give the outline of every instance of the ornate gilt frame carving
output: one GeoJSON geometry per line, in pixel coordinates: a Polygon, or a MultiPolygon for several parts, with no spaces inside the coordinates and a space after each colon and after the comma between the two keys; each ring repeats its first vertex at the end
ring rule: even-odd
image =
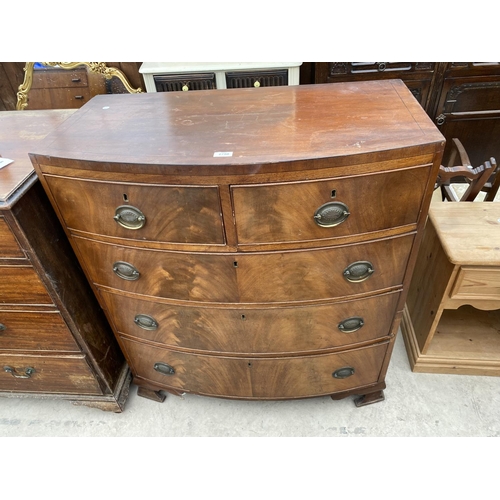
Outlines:
{"type": "MultiPolygon", "coordinates": [[[[46,66],[57,66],[63,69],[71,70],[83,65],[87,67],[91,72],[103,75],[106,79],[110,79],[113,77],[118,77],[129,93],[142,93],[142,89],[140,88],[135,89],[131,86],[123,72],[116,68],[106,66],[105,62],[43,62],[42,64],[46,66]]],[[[17,94],[17,101],[16,110],[24,110],[28,105],[28,93],[31,88],[33,79],[34,62],[27,62],[24,70],[25,74],[23,83],[19,86],[17,94]]]]}

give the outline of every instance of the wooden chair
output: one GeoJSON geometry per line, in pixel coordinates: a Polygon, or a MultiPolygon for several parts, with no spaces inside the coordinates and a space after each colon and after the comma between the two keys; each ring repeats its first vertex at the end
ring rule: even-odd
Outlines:
{"type": "Polygon", "coordinates": [[[496,162],[494,158],[475,168],[472,167],[466,151],[459,139],[453,138],[452,150],[447,167],[441,166],[439,170],[437,186],[441,188],[442,200],[453,201],[473,201],[482,189],[487,190],[487,199],[484,201],[492,201],[499,189],[500,175],[495,175],[498,170],[496,162]],[[459,198],[451,185],[451,181],[456,178],[464,178],[469,185],[463,196],[459,198]],[[460,165],[453,165],[457,160],[457,153],[459,157],[460,165]]]}
{"type": "Polygon", "coordinates": [[[500,188],[500,165],[497,165],[493,173],[485,184],[482,189],[483,192],[486,192],[486,196],[484,201],[494,201],[495,198],[500,188]]]}

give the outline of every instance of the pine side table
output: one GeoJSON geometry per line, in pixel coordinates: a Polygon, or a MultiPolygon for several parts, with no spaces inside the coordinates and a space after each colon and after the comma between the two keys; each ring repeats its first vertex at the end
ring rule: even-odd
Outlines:
{"type": "Polygon", "coordinates": [[[500,376],[500,204],[492,202],[464,203],[438,203],[431,205],[426,229],[409,292],[401,326],[412,370],[418,372],[500,376]]]}

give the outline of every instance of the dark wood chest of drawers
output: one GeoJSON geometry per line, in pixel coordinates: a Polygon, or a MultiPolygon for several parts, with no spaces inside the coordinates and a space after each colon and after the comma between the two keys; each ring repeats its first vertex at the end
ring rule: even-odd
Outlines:
{"type": "Polygon", "coordinates": [[[403,306],[445,141],[401,80],[309,86],[96,97],[68,120],[30,156],[117,337],[142,394],[161,399],[161,391],[246,399],[283,399],[330,395],[335,399],[356,393],[363,396],[360,404],[379,401],[403,306]]]}
{"type": "Polygon", "coordinates": [[[0,171],[0,396],[58,398],[68,399],[75,403],[117,412],[122,411],[128,392],[130,377],[124,358],[102,311],[92,292],[44,191],[37,179],[27,152],[41,139],[66,119],[74,111],[14,111],[0,113],[0,151],[3,157],[15,160],[0,171]]]}

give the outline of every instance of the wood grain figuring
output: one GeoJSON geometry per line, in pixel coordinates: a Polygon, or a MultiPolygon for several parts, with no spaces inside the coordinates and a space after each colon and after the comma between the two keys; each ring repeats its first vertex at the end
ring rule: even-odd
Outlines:
{"type": "Polygon", "coordinates": [[[0,332],[0,350],[9,351],[72,351],[79,352],[79,348],[67,326],[58,312],[53,312],[49,313],[45,312],[23,311],[10,311],[0,310],[0,323],[4,326],[0,332]]]}
{"type": "Polygon", "coordinates": [[[377,383],[384,354],[387,349],[387,343],[328,355],[288,358],[229,358],[181,353],[153,347],[125,339],[121,339],[122,344],[138,378],[149,380],[159,385],[183,391],[206,395],[242,398],[247,399],[285,399],[326,395],[341,391],[377,383]],[[154,370],[153,366],[156,362],[167,363],[175,369],[175,375],[164,375],[154,370]],[[354,374],[348,378],[338,379],[332,376],[334,371],[348,366],[354,368],[354,374]]]}
{"type": "Polygon", "coordinates": [[[383,289],[401,286],[406,268],[406,262],[413,240],[413,234],[405,236],[356,245],[308,251],[246,254],[201,254],[178,252],[162,252],[104,244],[81,238],[73,238],[89,275],[95,284],[140,294],[179,300],[227,303],[264,303],[321,300],[372,292],[383,289]],[[350,264],[358,261],[370,261],[376,270],[367,280],[355,283],[348,282],[342,273],[350,264]],[[118,277],[113,271],[116,262],[125,262],[135,267],[140,274],[139,280],[129,281],[118,277]]]}
{"type": "Polygon", "coordinates": [[[218,190],[217,186],[208,187],[186,186],[173,186],[138,184],[91,182],[83,180],[69,179],[47,176],[46,180],[57,205],[65,215],[65,223],[68,228],[98,234],[144,241],[153,241],[187,243],[224,244],[224,239],[218,190]],[[124,228],[114,220],[116,208],[122,206],[132,206],[140,210],[146,218],[145,225],[139,229],[124,228]]]}
{"type": "Polygon", "coordinates": [[[148,163],[168,165],[228,165],[241,164],[257,166],[262,163],[355,155],[405,149],[420,154],[441,149],[442,138],[431,121],[420,109],[414,108],[401,97],[405,92],[414,101],[402,81],[392,80],[385,82],[362,82],[353,84],[274,87],[258,89],[235,89],[196,92],[196,97],[191,97],[189,92],[96,96],[82,111],[77,118],[71,118],[44,145],[31,153],[77,160],[137,164],[148,163]],[[232,152],[230,157],[214,157],[215,152],[232,152]]]}
{"type": "Polygon", "coordinates": [[[5,217],[0,217],[0,258],[18,258],[22,259],[26,257],[15,237],[12,233],[9,227],[4,218],[5,217]]]}
{"type": "Polygon", "coordinates": [[[0,266],[0,303],[7,304],[53,304],[51,298],[39,277],[32,267],[10,267],[0,266]]]}
{"type": "Polygon", "coordinates": [[[55,356],[15,355],[0,353],[0,390],[12,392],[42,392],[47,394],[56,393],[97,395],[101,393],[101,389],[87,363],[84,356],[80,355],[55,356]],[[26,368],[33,368],[35,373],[29,378],[17,378],[4,370],[6,366],[12,367],[18,375],[24,375],[26,368]]]}
{"type": "Polygon", "coordinates": [[[267,242],[278,242],[322,239],[371,232],[411,224],[416,224],[429,173],[429,167],[424,167],[374,175],[338,178],[312,182],[301,182],[285,184],[272,184],[261,186],[233,186],[232,191],[239,244],[267,242]],[[350,214],[346,220],[336,227],[319,227],[312,216],[321,205],[333,202],[340,202],[345,204],[350,214]]]}
{"type": "Polygon", "coordinates": [[[155,303],[150,301],[126,297],[101,290],[100,294],[118,332],[126,335],[176,348],[206,351],[214,353],[257,354],[264,357],[275,354],[307,352],[344,347],[383,338],[389,332],[399,293],[395,292],[362,300],[341,302],[322,306],[275,308],[206,308],[155,303]],[[353,317],[361,317],[364,325],[357,331],[345,333],[339,329],[340,322],[353,317]],[[154,330],[147,330],[137,325],[134,320],[137,314],[145,314],[155,319],[159,326],[154,330]]]}

